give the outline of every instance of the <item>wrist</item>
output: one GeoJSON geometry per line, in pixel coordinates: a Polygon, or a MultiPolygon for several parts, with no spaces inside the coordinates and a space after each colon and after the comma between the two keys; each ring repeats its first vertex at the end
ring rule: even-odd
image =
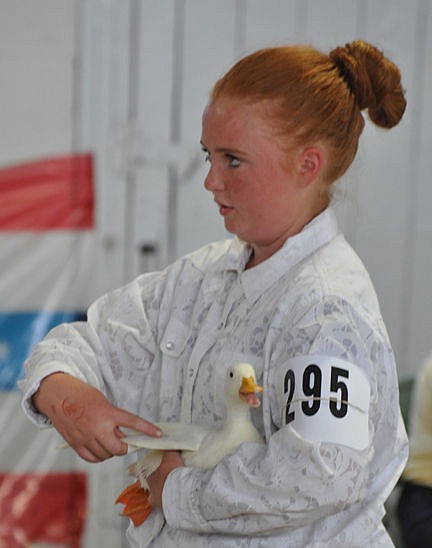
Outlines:
{"type": "Polygon", "coordinates": [[[33,395],[31,399],[32,404],[36,410],[40,413],[50,417],[53,406],[55,406],[57,402],[60,402],[64,392],[62,388],[67,380],[70,376],[65,373],[58,371],[59,372],[54,372],[46,376],[41,382],[37,391],[33,395]]]}

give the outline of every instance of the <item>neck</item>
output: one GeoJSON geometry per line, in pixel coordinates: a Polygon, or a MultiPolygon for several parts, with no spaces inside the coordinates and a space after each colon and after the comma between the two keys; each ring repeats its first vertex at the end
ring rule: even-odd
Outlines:
{"type": "Polygon", "coordinates": [[[227,407],[227,422],[235,422],[250,418],[250,406],[245,403],[241,401],[239,401],[232,404],[227,407]]]}
{"type": "Polygon", "coordinates": [[[245,270],[252,268],[258,265],[268,259],[280,249],[290,237],[294,236],[302,231],[307,224],[326,209],[326,206],[322,204],[318,204],[310,213],[303,218],[295,225],[291,227],[289,231],[282,235],[277,239],[269,244],[263,245],[255,243],[250,243],[252,251],[248,261],[245,266],[245,270]]]}

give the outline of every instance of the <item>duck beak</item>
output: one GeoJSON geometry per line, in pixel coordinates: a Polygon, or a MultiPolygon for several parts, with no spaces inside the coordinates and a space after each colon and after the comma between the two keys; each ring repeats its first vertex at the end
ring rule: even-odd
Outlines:
{"type": "Polygon", "coordinates": [[[259,407],[261,403],[258,397],[257,398],[257,393],[263,392],[263,388],[257,384],[253,376],[248,377],[243,377],[241,386],[239,391],[239,395],[242,400],[252,407],[259,407]]]}

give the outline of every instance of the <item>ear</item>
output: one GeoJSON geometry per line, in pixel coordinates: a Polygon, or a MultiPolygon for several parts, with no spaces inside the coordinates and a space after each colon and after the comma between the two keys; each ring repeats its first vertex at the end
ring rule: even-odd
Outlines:
{"type": "Polygon", "coordinates": [[[301,151],[299,159],[299,169],[298,173],[300,177],[300,184],[303,186],[307,186],[319,177],[323,169],[325,160],[324,151],[321,147],[317,146],[307,147],[301,151]]]}

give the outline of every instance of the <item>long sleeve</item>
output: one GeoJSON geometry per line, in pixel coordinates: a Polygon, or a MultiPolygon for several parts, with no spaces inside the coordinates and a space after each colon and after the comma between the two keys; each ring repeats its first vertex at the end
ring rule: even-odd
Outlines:
{"type": "Polygon", "coordinates": [[[213,292],[207,291],[205,299],[199,299],[205,267],[219,259],[230,245],[228,241],[209,245],[189,256],[183,257],[162,271],[141,275],[130,283],[103,296],[89,307],[87,321],[60,325],[55,328],[36,346],[25,364],[25,377],[20,384],[23,395],[23,408],[28,417],[39,425],[49,425],[50,421],[33,407],[31,399],[42,379],[51,373],[61,371],[77,377],[100,389],[116,405],[150,420],[177,420],[182,390],[182,370],[193,347],[193,339],[190,335],[188,316],[198,298],[200,314],[205,307],[204,301],[211,302],[213,292]]]}
{"type": "Polygon", "coordinates": [[[167,522],[171,527],[200,532],[248,535],[269,535],[301,528],[325,517],[342,511],[361,499],[367,480],[367,455],[339,446],[309,442],[300,438],[288,427],[273,436],[267,448],[244,446],[232,457],[227,458],[211,471],[201,471],[185,468],[173,472],[164,491],[164,509],[167,522]]]}
{"type": "MultiPolygon", "coordinates": [[[[24,409],[30,418],[39,424],[49,424],[48,419],[36,411],[31,403],[31,397],[44,377],[54,372],[61,371],[80,378],[104,392],[113,401],[127,409],[137,412],[141,404],[141,397],[144,383],[153,380],[149,377],[156,348],[156,339],[155,332],[158,319],[157,313],[161,299],[160,292],[164,285],[164,278],[162,274],[154,274],[141,277],[130,284],[99,299],[88,309],[88,322],[78,322],[57,326],[35,348],[25,365],[26,371],[25,380],[21,382],[24,409]]],[[[148,402],[148,408],[154,407],[157,402],[148,402]]],[[[154,394],[155,390],[149,390],[149,394],[154,394]]]]}

